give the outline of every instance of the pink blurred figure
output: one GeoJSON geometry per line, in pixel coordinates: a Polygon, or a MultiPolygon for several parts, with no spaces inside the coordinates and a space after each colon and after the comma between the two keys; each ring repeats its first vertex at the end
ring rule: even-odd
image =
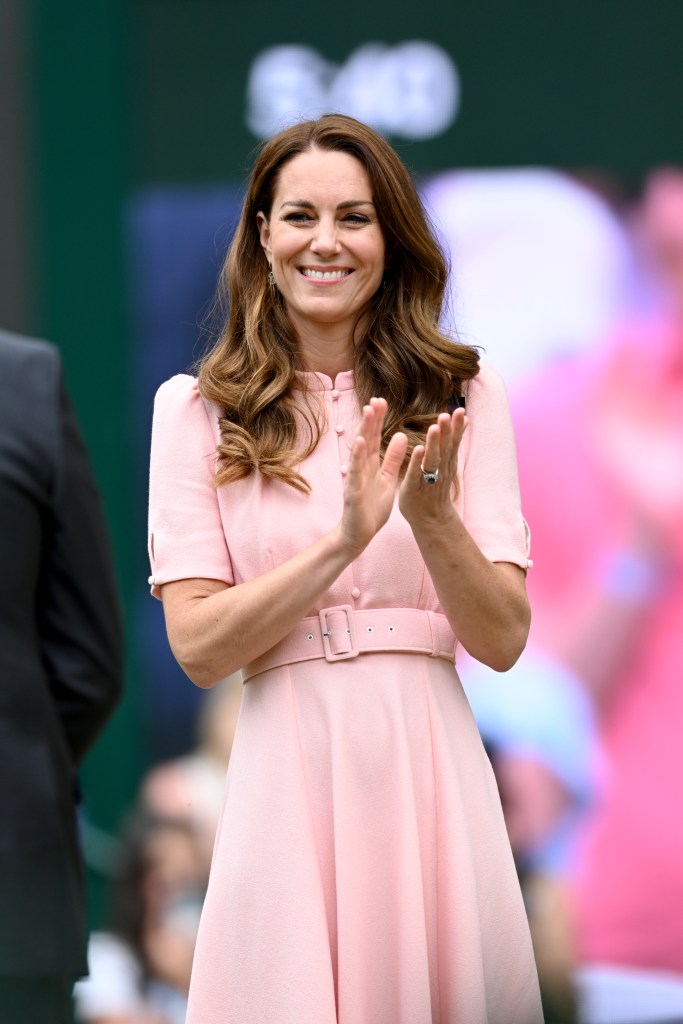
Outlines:
{"type": "Polygon", "coordinates": [[[678,812],[683,750],[680,739],[683,716],[683,320],[683,170],[665,169],[650,176],[636,228],[651,279],[649,308],[628,319],[605,352],[550,364],[517,394],[515,405],[521,483],[526,513],[533,527],[535,567],[528,580],[534,613],[531,641],[574,672],[593,694],[598,715],[604,767],[600,796],[584,830],[572,875],[575,937],[583,1015],[594,1024],[628,1024],[682,1019],[683,1015],[683,816],[678,812]]]}

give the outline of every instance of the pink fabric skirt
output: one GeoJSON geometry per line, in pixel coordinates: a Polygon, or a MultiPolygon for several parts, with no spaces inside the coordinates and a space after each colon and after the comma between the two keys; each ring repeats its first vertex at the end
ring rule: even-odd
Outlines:
{"type": "Polygon", "coordinates": [[[416,654],[371,654],[333,664],[321,661],[282,667],[255,677],[245,687],[194,963],[187,1024],[542,1024],[538,984],[525,912],[505,828],[495,780],[458,677],[448,662],[416,654]]]}

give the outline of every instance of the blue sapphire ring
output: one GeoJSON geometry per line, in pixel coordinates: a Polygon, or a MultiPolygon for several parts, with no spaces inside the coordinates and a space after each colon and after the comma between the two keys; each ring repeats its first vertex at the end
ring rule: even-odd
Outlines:
{"type": "Polygon", "coordinates": [[[423,465],[420,466],[424,482],[427,484],[436,484],[438,480],[439,474],[439,469],[432,471],[426,471],[423,465]]]}

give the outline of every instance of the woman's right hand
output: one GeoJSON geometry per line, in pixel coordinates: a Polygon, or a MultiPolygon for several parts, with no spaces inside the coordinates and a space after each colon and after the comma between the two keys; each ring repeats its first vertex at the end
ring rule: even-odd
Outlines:
{"type": "Polygon", "coordinates": [[[387,521],[396,497],[399,474],[407,451],[408,439],[402,432],[393,436],[382,460],[380,454],[382,431],[387,405],[384,400],[373,398],[363,410],[360,427],[350,454],[342,517],[335,527],[271,570],[232,587],[220,580],[204,578],[181,579],[163,584],[161,589],[169,639],[177,660],[190,679],[202,687],[210,686],[263,654],[286,635],[319,604],[323,596],[387,521]]]}
{"type": "Polygon", "coordinates": [[[387,409],[386,400],[373,397],[363,409],[361,424],[351,450],[344,499],[344,506],[340,527],[342,538],[354,554],[360,554],[375,535],[388,520],[395,498],[400,470],[405,458],[408,442],[406,435],[398,432],[391,439],[382,460],[380,454],[383,424],[387,409]]]}

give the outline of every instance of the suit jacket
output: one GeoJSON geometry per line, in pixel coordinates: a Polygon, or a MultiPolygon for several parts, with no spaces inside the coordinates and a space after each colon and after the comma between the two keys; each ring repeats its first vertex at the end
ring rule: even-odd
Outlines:
{"type": "Polygon", "coordinates": [[[122,680],[121,622],[108,539],[98,495],[81,438],[65,392],[58,350],[49,344],[0,332],[0,976],[50,974],[77,976],[86,972],[86,922],[82,864],[77,834],[76,803],[78,765],[102,727],[120,695],[122,680]]]}

